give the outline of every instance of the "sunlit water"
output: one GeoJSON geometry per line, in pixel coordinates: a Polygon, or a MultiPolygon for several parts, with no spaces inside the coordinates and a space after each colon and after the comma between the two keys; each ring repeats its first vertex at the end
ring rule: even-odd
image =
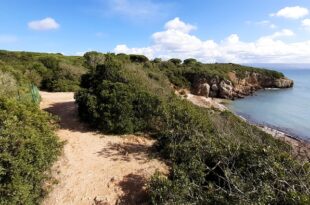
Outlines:
{"type": "Polygon", "coordinates": [[[242,116],[255,123],[268,125],[272,127],[277,128],[288,133],[310,141],[310,67],[309,70],[281,70],[287,77],[294,80],[294,88],[289,89],[269,90],[259,91],[253,96],[234,101],[229,106],[232,111],[242,116]]]}

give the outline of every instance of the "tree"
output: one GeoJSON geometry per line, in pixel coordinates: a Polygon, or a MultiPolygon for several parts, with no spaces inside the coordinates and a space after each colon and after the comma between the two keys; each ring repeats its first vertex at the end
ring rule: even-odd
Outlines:
{"type": "Polygon", "coordinates": [[[184,63],[186,65],[193,64],[197,63],[197,60],[192,58],[191,58],[184,60],[183,64],[184,63]]]}
{"type": "Polygon", "coordinates": [[[130,58],[131,62],[140,63],[144,63],[150,60],[145,56],[143,55],[139,55],[133,54],[128,56],[130,56],[130,58]]]}
{"type": "Polygon", "coordinates": [[[88,52],[84,54],[84,56],[86,63],[87,66],[92,69],[95,69],[97,65],[103,64],[105,61],[105,56],[104,54],[93,51],[89,52],[88,52]]]}
{"type": "Polygon", "coordinates": [[[168,61],[171,62],[175,64],[176,65],[180,65],[182,62],[182,60],[175,58],[173,58],[168,61]]]}

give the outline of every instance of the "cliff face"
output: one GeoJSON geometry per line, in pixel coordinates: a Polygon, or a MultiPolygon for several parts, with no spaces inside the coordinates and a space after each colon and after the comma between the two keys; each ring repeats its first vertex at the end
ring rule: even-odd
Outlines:
{"type": "Polygon", "coordinates": [[[192,93],[198,95],[209,97],[216,97],[220,98],[231,99],[242,98],[249,95],[252,95],[255,91],[266,88],[288,88],[293,87],[294,82],[292,80],[285,78],[277,78],[259,73],[253,72],[245,72],[244,77],[238,77],[233,71],[228,74],[228,79],[222,79],[217,76],[215,77],[209,77],[196,75],[192,77],[192,93]]]}

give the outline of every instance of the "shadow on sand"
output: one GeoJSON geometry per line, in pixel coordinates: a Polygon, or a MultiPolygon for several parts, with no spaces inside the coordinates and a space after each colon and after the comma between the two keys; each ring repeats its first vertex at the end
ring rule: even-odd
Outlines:
{"type": "Polygon", "coordinates": [[[149,203],[147,203],[148,195],[146,189],[145,191],[146,180],[147,179],[142,176],[137,174],[129,174],[124,177],[122,181],[120,181],[118,185],[122,190],[124,194],[124,195],[120,197],[118,204],[119,205],[145,205],[149,203]]]}
{"type": "Polygon", "coordinates": [[[58,116],[60,120],[59,123],[60,128],[63,129],[69,130],[75,132],[81,132],[83,133],[91,131],[89,127],[85,124],[80,121],[78,116],[77,105],[73,102],[64,102],[60,103],[55,103],[50,107],[43,110],[46,111],[54,115],[58,116]]]}
{"type": "Polygon", "coordinates": [[[108,158],[112,158],[115,161],[125,161],[129,162],[132,160],[136,160],[142,163],[148,162],[152,157],[152,152],[154,151],[152,146],[144,144],[139,144],[127,142],[128,143],[109,143],[107,147],[99,151],[97,155],[108,158]]]}

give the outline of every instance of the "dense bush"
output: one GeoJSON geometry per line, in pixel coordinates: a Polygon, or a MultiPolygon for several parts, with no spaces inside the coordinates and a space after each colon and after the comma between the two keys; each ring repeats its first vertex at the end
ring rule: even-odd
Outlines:
{"type": "Polygon", "coordinates": [[[197,60],[192,58],[188,58],[190,59],[185,59],[184,62],[185,65],[196,64],[197,62],[197,60]]]}
{"type": "Polygon", "coordinates": [[[166,62],[157,63],[161,70],[165,72],[171,82],[179,87],[183,87],[190,88],[192,78],[189,77],[196,75],[204,76],[208,77],[212,77],[216,76],[221,79],[228,79],[228,72],[234,72],[239,78],[243,78],[247,75],[245,74],[254,72],[262,74],[269,77],[278,78],[284,77],[283,73],[275,71],[265,69],[261,69],[245,66],[234,64],[203,64],[198,62],[194,59],[187,59],[181,64],[175,64],[170,61],[166,62]]]}
{"type": "Polygon", "coordinates": [[[34,104],[1,97],[0,100],[0,204],[6,205],[21,204],[38,204],[41,198],[45,194],[42,188],[43,182],[47,176],[47,171],[59,153],[61,145],[54,133],[50,123],[50,116],[40,111],[38,107],[34,104]]]}
{"type": "Polygon", "coordinates": [[[82,119],[88,122],[95,127],[103,131],[110,133],[131,133],[137,131],[144,131],[153,129],[151,121],[155,120],[157,109],[160,103],[160,100],[154,96],[144,91],[136,89],[128,82],[128,79],[120,74],[123,69],[121,64],[115,61],[112,56],[108,56],[106,64],[98,66],[96,70],[90,74],[83,75],[81,84],[82,88],[75,96],[77,102],[79,106],[79,113],[82,119]]]}
{"type": "MultiPolygon", "coordinates": [[[[19,83],[29,83],[27,84],[33,83],[42,89],[50,91],[75,91],[79,88],[80,76],[86,72],[86,67],[90,67],[84,63],[84,57],[74,57],[64,56],[60,54],[46,54],[40,53],[20,52],[16,52],[0,51],[0,70],[10,73],[16,78],[19,83]]],[[[92,61],[87,61],[87,58],[85,57],[86,64],[88,63],[92,63],[92,61]]]]}
{"type": "MultiPolygon", "coordinates": [[[[54,133],[54,128],[51,124],[51,117],[39,109],[38,105],[40,98],[37,88],[29,83],[40,83],[41,79],[41,74],[45,72],[47,68],[42,63],[33,63],[34,69],[26,69],[24,75],[22,75],[22,70],[17,70],[18,66],[27,65],[24,61],[28,61],[31,56],[30,54],[14,55],[10,56],[10,53],[5,53],[10,57],[1,59],[8,60],[17,57],[11,64],[0,61],[0,205],[28,204],[39,204],[40,200],[45,193],[43,186],[44,181],[48,176],[48,170],[60,151],[61,145],[54,133]]],[[[44,59],[44,63],[51,67],[55,66],[52,61],[44,59]]]]}
{"type": "Polygon", "coordinates": [[[176,104],[172,103],[168,106],[172,113],[168,117],[167,123],[158,134],[158,146],[164,156],[172,161],[172,168],[169,178],[156,173],[150,184],[150,193],[153,204],[308,204],[310,200],[310,174],[309,163],[302,163],[294,160],[290,154],[290,147],[284,143],[275,140],[270,136],[236,118],[230,112],[219,114],[201,110],[182,103],[176,104]]]}
{"type": "MultiPolygon", "coordinates": [[[[310,200],[310,170],[309,163],[300,162],[293,158],[290,146],[273,138],[257,128],[242,121],[229,112],[222,112],[197,107],[173,94],[173,90],[168,79],[173,79],[181,85],[190,84],[183,73],[194,72],[211,75],[216,74],[224,78],[228,71],[234,70],[242,73],[253,69],[232,64],[218,65],[206,65],[196,62],[184,62],[187,66],[169,61],[148,62],[138,63],[136,61],[124,63],[125,57],[108,54],[105,63],[82,77],[81,90],[75,94],[81,118],[103,131],[113,133],[121,133],[144,132],[151,134],[158,142],[156,146],[162,155],[171,165],[171,171],[169,176],[155,175],[149,185],[150,203],[155,204],[308,204],[310,200]]],[[[273,71],[257,70],[261,72],[265,72],[269,75],[273,75],[273,71]]]]}
{"type": "Polygon", "coordinates": [[[12,95],[16,95],[17,93],[17,82],[13,75],[9,73],[3,72],[0,69],[0,96],[3,96],[8,95],[8,96],[12,95]]]}
{"type": "Polygon", "coordinates": [[[182,60],[174,58],[172,59],[170,59],[169,62],[171,62],[175,64],[176,65],[180,65],[182,62],[182,60]]]}
{"type": "Polygon", "coordinates": [[[105,59],[105,58],[104,54],[93,51],[92,52],[88,52],[84,54],[84,57],[87,68],[88,66],[90,69],[94,69],[98,66],[96,65],[100,65],[104,63],[105,59]]]}
{"type": "Polygon", "coordinates": [[[149,60],[146,56],[133,54],[131,55],[129,55],[131,62],[141,63],[149,61],[149,60]]]}

